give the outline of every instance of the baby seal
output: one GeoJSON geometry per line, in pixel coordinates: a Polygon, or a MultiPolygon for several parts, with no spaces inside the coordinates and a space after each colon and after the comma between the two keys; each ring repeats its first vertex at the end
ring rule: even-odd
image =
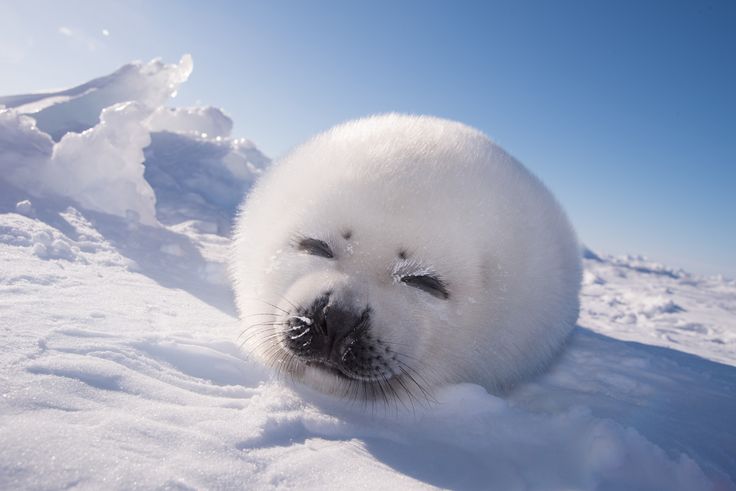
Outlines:
{"type": "Polygon", "coordinates": [[[579,245],[564,212],[547,188],[523,166],[479,131],[462,124],[432,117],[389,114],[343,123],[309,140],[275,164],[261,178],[244,201],[236,223],[230,271],[243,324],[245,349],[285,374],[325,392],[362,400],[427,397],[438,385],[471,381],[497,393],[543,368],[560,349],[578,317],[581,268],[579,245]]]}

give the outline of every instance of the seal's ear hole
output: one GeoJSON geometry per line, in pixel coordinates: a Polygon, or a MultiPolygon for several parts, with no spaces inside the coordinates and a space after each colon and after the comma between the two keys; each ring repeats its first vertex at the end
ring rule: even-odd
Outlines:
{"type": "Polygon", "coordinates": [[[328,258],[334,258],[334,255],[329,245],[325,242],[321,240],[312,238],[301,238],[297,244],[297,249],[308,254],[328,258]]]}
{"type": "Polygon", "coordinates": [[[346,230],[341,234],[344,239],[347,240],[351,239],[353,234],[351,230],[346,230]]]}
{"type": "Polygon", "coordinates": [[[408,285],[426,292],[438,298],[445,300],[449,298],[449,293],[445,284],[440,278],[430,275],[408,275],[401,278],[402,282],[408,285]]]}

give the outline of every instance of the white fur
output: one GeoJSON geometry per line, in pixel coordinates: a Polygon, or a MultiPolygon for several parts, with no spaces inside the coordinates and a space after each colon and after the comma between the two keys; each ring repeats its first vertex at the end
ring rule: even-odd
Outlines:
{"type": "MultiPolygon", "coordinates": [[[[524,167],[479,131],[459,123],[431,117],[388,114],[347,122],[313,138],[278,162],[263,176],[244,202],[236,227],[231,269],[238,306],[246,329],[246,348],[258,356],[278,360],[278,342],[270,338],[281,326],[247,327],[275,318],[294,303],[307,302],[329,286],[349,303],[373,307],[372,331],[392,344],[426,387],[455,382],[476,382],[496,392],[545,367],[576,323],[581,269],[578,243],[564,212],[546,187],[524,167]],[[423,270],[435,272],[448,284],[450,299],[442,300],[398,281],[398,275],[423,270]],[[334,260],[302,254],[293,247],[294,237],[300,234],[325,240],[336,251],[334,260]],[[397,256],[401,249],[410,255],[406,261],[397,256]],[[341,236],[345,231],[353,232],[350,241],[341,236]]],[[[306,382],[328,392],[340,392],[342,381],[317,369],[293,366],[282,367],[306,382]]]]}

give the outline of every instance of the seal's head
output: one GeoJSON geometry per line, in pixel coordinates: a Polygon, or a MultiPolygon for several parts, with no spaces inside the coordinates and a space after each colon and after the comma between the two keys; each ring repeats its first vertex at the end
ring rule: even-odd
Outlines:
{"type": "Polygon", "coordinates": [[[561,345],[577,319],[581,264],[575,236],[562,210],[541,182],[480,132],[458,123],[434,118],[390,114],[345,123],[315,137],[272,166],[247,197],[237,221],[231,267],[238,307],[243,317],[245,348],[277,369],[326,392],[362,399],[424,396],[439,384],[464,381],[479,383],[491,390],[501,390],[545,365],[561,345]]]}

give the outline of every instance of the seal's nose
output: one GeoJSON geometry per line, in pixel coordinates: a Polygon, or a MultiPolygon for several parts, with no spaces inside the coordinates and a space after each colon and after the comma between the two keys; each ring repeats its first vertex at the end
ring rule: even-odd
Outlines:
{"type": "Polygon", "coordinates": [[[341,354],[340,349],[343,340],[351,333],[352,333],[361,320],[359,315],[352,309],[330,302],[328,296],[328,302],[325,306],[317,305],[313,317],[316,332],[313,337],[313,354],[322,357],[327,360],[332,359],[337,360],[341,354]]]}
{"type": "Polygon", "coordinates": [[[306,316],[311,322],[307,324],[300,322],[289,329],[286,342],[291,351],[306,359],[339,362],[346,347],[350,342],[348,338],[358,338],[368,326],[369,310],[360,311],[335,301],[329,292],[317,298],[307,310],[306,316]]]}
{"type": "Polygon", "coordinates": [[[359,319],[354,313],[349,310],[330,304],[323,308],[321,316],[317,317],[317,326],[328,341],[333,345],[337,342],[341,341],[353,328],[357,323],[359,319]]]}

